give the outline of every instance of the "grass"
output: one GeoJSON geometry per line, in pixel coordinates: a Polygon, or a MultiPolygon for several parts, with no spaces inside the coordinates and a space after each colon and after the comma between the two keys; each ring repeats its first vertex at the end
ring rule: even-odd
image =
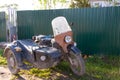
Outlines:
{"type": "MultiPolygon", "coordinates": [[[[40,70],[35,68],[32,69],[28,71],[22,71],[18,74],[24,74],[28,75],[35,76],[42,78],[46,80],[120,80],[120,56],[111,55],[110,57],[110,55],[108,56],[101,57],[98,55],[93,55],[89,57],[85,60],[86,70],[86,74],[82,76],[79,77],[79,76],[74,75],[69,66],[69,64],[64,61],[60,63],[60,64],[53,68],[40,70]]],[[[1,55],[0,58],[0,65],[6,65],[6,61],[1,55]]],[[[2,51],[4,50],[0,50],[0,53],[4,52],[2,51]]]]}
{"type": "Polygon", "coordinates": [[[120,60],[119,59],[120,57],[116,56],[109,56],[102,58],[101,58],[97,56],[93,56],[89,58],[86,60],[86,69],[87,75],[88,75],[97,79],[102,80],[120,80],[120,73],[119,68],[120,70],[120,64],[119,66],[120,60]]]}
{"type": "Polygon", "coordinates": [[[25,74],[35,76],[42,78],[48,79],[49,78],[50,78],[51,73],[51,69],[41,69],[33,68],[29,70],[23,70],[18,74],[25,74]]]}
{"type": "Polygon", "coordinates": [[[0,55],[1,57],[3,53],[3,49],[0,49],[0,55]]]}
{"type": "Polygon", "coordinates": [[[0,65],[6,65],[7,64],[6,59],[2,57],[3,49],[0,49],[0,65]]]}

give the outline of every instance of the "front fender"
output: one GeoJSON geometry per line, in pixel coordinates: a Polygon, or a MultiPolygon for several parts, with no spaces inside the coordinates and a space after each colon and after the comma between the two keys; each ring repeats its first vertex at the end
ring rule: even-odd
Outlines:
{"type": "Polygon", "coordinates": [[[70,51],[74,51],[72,52],[76,54],[81,54],[80,48],[79,50],[76,46],[72,46],[68,47],[69,52],[70,51]]]}

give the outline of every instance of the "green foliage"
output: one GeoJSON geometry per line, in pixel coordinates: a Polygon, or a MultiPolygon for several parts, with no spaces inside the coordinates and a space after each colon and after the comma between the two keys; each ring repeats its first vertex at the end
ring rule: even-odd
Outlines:
{"type": "Polygon", "coordinates": [[[50,76],[51,70],[49,69],[43,69],[39,70],[39,69],[34,68],[29,71],[30,74],[34,74],[39,77],[46,78],[48,78],[50,76]],[[37,74],[36,75],[36,73],[37,73],[37,74]]]}
{"type": "Polygon", "coordinates": [[[0,55],[1,57],[3,53],[3,49],[0,49],[0,55]]]}
{"type": "Polygon", "coordinates": [[[12,8],[17,9],[18,8],[18,4],[8,4],[10,5],[6,4],[1,6],[0,4],[0,8],[12,8]]]}
{"type": "Polygon", "coordinates": [[[0,49],[0,65],[6,65],[7,64],[6,59],[2,57],[3,51],[3,49],[0,49]]]}
{"type": "Polygon", "coordinates": [[[70,7],[73,8],[77,8],[86,7],[90,7],[89,0],[73,0],[71,3],[70,7]]]}
{"type": "Polygon", "coordinates": [[[41,69],[33,68],[27,71],[21,71],[20,74],[24,74],[37,76],[38,77],[47,79],[50,78],[51,70],[52,69],[41,69]]]}
{"type": "Polygon", "coordinates": [[[63,61],[60,63],[60,64],[55,67],[55,69],[57,69],[61,71],[65,71],[70,72],[71,70],[69,66],[68,68],[69,64],[67,62],[63,61]]]}
{"type": "Polygon", "coordinates": [[[36,69],[34,68],[29,71],[26,71],[25,74],[27,73],[28,74],[37,76],[41,78],[44,78],[46,80],[50,79],[53,80],[61,80],[60,76],[61,78],[62,76],[64,80],[65,79],[70,80],[68,79],[75,80],[119,80],[120,78],[119,68],[120,66],[118,63],[120,63],[120,57],[118,56],[107,56],[101,57],[97,55],[93,55],[95,56],[91,56],[85,60],[86,66],[86,74],[82,76],[79,77],[74,74],[71,70],[68,63],[66,61],[62,61],[60,64],[53,68],[49,69],[39,70],[41,69],[36,69]]]}
{"type": "Polygon", "coordinates": [[[0,65],[6,65],[7,64],[6,59],[1,56],[0,57],[0,65]]]}
{"type": "MultiPolygon", "coordinates": [[[[69,79],[72,80],[119,80],[120,78],[120,70],[119,72],[120,66],[120,56],[111,55],[107,56],[102,56],[102,57],[98,55],[92,55],[94,56],[90,56],[85,60],[86,70],[86,74],[82,76],[79,77],[75,75],[74,74],[71,70],[68,63],[66,61],[62,61],[60,64],[53,68],[45,69],[38,69],[34,68],[30,70],[26,71],[21,71],[20,74],[23,75],[21,74],[32,76],[36,76],[40,78],[43,78],[45,80],[66,80],[64,79],[69,80],[69,79]]],[[[0,58],[0,65],[6,65],[6,62],[5,57],[4,59],[1,55],[0,58]]],[[[0,55],[3,51],[4,50],[0,50],[0,55]]]]}
{"type": "Polygon", "coordinates": [[[67,1],[65,0],[56,0],[62,3],[65,3],[67,1]]]}
{"type": "Polygon", "coordinates": [[[47,9],[47,0],[39,0],[40,4],[43,4],[44,5],[44,9],[47,9]]]}
{"type": "Polygon", "coordinates": [[[41,6],[42,4],[43,9],[50,9],[54,7],[52,6],[56,7],[57,3],[58,2],[63,4],[67,1],[65,0],[39,0],[40,4],[41,6]]]}
{"type": "Polygon", "coordinates": [[[93,57],[88,58],[86,64],[86,71],[88,75],[93,77],[97,79],[104,80],[119,80],[120,76],[118,75],[120,75],[119,71],[119,67],[120,67],[118,63],[120,63],[119,59],[120,57],[116,56],[110,56],[99,58],[101,57],[95,56],[91,56],[93,57]],[[113,64],[114,62],[114,66],[113,64]]]}

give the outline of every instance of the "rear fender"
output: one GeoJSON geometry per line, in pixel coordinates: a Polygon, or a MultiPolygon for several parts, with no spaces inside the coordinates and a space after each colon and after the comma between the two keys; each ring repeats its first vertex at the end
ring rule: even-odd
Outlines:
{"type": "Polygon", "coordinates": [[[6,57],[7,57],[7,54],[9,50],[12,50],[13,54],[14,52],[14,48],[12,46],[8,46],[4,49],[3,56],[6,57]]]}
{"type": "Polygon", "coordinates": [[[16,52],[15,48],[12,44],[11,46],[7,46],[4,50],[3,56],[6,57],[7,57],[7,54],[9,54],[8,51],[11,50],[16,58],[17,59],[21,59],[22,55],[22,52],[16,52]]]}
{"type": "Polygon", "coordinates": [[[4,50],[3,56],[6,57],[8,56],[6,55],[10,53],[7,52],[10,50],[12,51],[14,56],[15,56],[16,62],[17,60],[18,65],[21,65],[23,60],[22,56],[22,52],[18,52],[15,50],[15,46],[11,45],[12,46],[7,46],[4,50]]]}

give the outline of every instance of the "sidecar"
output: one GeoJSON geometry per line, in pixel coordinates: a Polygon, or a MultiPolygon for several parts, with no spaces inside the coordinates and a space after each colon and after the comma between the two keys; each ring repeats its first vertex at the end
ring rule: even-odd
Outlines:
{"type": "Polygon", "coordinates": [[[54,66],[58,64],[56,63],[59,63],[61,56],[60,52],[56,48],[50,47],[41,47],[32,40],[31,39],[28,39],[24,40],[18,40],[11,42],[13,43],[8,44],[4,51],[4,56],[6,57],[8,65],[8,67],[12,74],[16,74],[18,73],[20,69],[28,69],[32,67],[36,67],[42,69],[49,68],[54,66]]]}

